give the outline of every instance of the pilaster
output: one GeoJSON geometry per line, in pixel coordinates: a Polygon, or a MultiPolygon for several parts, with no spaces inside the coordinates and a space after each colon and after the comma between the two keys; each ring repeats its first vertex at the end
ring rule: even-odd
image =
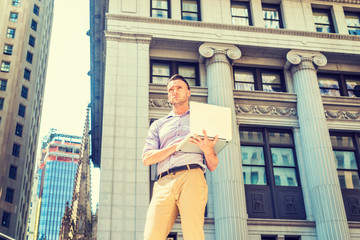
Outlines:
{"type": "Polygon", "coordinates": [[[293,76],[294,86],[297,97],[297,106],[300,129],[300,134],[303,152],[304,169],[299,169],[306,172],[299,175],[306,177],[309,190],[310,200],[316,224],[317,235],[319,240],[332,240],[340,239],[345,240],[350,239],[349,231],[340,187],[338,179],[334,156],[330,139],[329,131],[324,113],[324,109],[318,85],[318,81],[316,73],[318,66],[325,66],[327,62],[326,56],[318,52],[304,51],[295,51],[293,50],[287,53],[287,61],[292,64],[291,69],[293,76]]]}
{"type": "MultiPolygon", "coordinates": [[[[237,127],[235,114],[232,115],[233,136],[233,140],[219,155],[220,162],[217,169],[212,173],[213,197],[216,234],[216,239],[220,240],[225,239],[233,239],[244,240],[248,239],[247,226],[247,219],[244,184],[243,181],[239,132],[237,127]]],[[[208,91],[208,103],[221,106],[230,107],[233,113],[235,113],[231,61],[241,58],[241,51],[233,45],[225,45],[204,43],[200,46],[199,50],[201,57],[205,60],[208,91]]]]}

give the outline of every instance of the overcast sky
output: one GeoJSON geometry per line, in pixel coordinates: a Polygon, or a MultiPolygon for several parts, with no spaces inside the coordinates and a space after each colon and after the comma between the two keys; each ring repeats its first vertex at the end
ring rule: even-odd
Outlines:
{"type": "MultiPolygon", "coordinates": [[[[67,0],[54,0],[54,15],[48,64],[43,107],[39,138],[39,147],[41,144],[42,138],[47,135],[51,128],[57,129],[59,133],[82,136],[86,114],[86,109],[90,101],[90,78],[87,74],[90,69],[90,38],[85,34],[89,29],[89,1],[85,0],[79,0],[75,1],[67,0]]],[[[99,175],[98,170],[92,171],[93,183],[93,203],[98,201],[98,189],[99,175]]]]}

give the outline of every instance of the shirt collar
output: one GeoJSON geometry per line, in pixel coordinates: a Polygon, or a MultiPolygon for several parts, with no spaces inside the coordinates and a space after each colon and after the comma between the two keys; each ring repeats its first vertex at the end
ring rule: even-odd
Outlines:
{"type": "Polygon", "coordinates": [[[169,118],[177,116],[182,116],[186,115],[190,113],[190,109],[188,110],[184,113],[185,114],[179,115],[175,114],[173,110],[167,115],[167,118],[169,118]]]}

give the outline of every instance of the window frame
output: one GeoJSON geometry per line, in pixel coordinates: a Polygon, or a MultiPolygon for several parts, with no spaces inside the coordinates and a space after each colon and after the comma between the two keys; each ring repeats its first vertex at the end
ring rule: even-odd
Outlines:
{"type": "Polygon", "coordinates": [[[11,213],[6,211],[3,211],[2,219],[1,224],[2,228],[3,227],[9,228],[10,226],[11,217],[11,213]]]}
{"type": "Polygon", "coordinates": [[[196,2],[197,6],[197,12],[195,12],[187,11],[183,10],[183,2],[184,0],[181,0],[181,20],[194,21],[201,21],[201,14],[200,1],[198,0],[186,0],[187,1],[191,1],[196,2]],[[184,19],[183,13],[196,13],[197,15],[197,20],[184,19]]]}
{"type": "Polygon", "coordinates": [[[249,2],[243,1],[231,1],[231,5],[230,7],[232,22],[233,25],[248,26],[252,26],[252,19],[250,6],[249,2]],[[248,10],[248,15],[247,17],[234,15],[233,16],[232,11],[233,5],[241,5],[246,6],[247,12],[248,10]],[[235,24],[234,22],[234,18],[238,18],[247,19],[249,24],[247,25],[235,24]]]}
{"type": "Polygon", "coordinates": [[[26,88],[28,87],[22,86],[21,93],[21,97],[22,97],[26,99],[28,98],[28,90],[30,89],[26,88]]]}
{"type": "Polygon", "coordinates": [[[26,61],[31,64],[32,64],[33,60],[33,55],[34,57],[33,53],[32,53],[29,51],[27,51],[26,57],[26,61]]]}
{"type": "Polygon", "coordinates": [[[11,38],[14,39],[15,38],[16,30],[17,29],[13,28],[8,27],[7,30],[7,35],[6,33],[7,38],[11,38]]]}
{"type": "Polygon", "coordinates": [[[239,126],[239,133],[242,131],[253,131],[261,133],[263,139],[262,142],[255,142],[242,140],[240,136],[240,143],[241,147],[247,146],[256,147],[262,147],[263,152],[265,172],[267,181],[267,185],[245,184],[245,190],[247,211],[250,218],[286,219],[306,219],[306,216],[300,176],[299,171],[295,145],[293,130],[286,128],[258,127],[246,126],[239,126]],[[294,168],[297,182],[297,186],[277,186],[276,183],[274,169],[278,166],[274,166],[271,151],[272,148],[285,148],[283,149],[291,148],[293,153],[294,168]],[[290,134],[293,143],[270,143],[270,133],[283,133],[290,134]],[[287,212],[284,204],[291,201],[295,202],[296,207],[295,210],[287,212]],[[259,201],[263,203],[263,210],[256,209],[256,205],[259,201]],[[292,197],[292,200],[286,200],[288,196],[292,197]],[[256,198],[256,196],[260,196],[261,200],[256,198]]]}
{"type": "MultiPolygon", "coordinates": [[[[275,21],[279,22],[279,29],[283,29],[284,28],[284,24],[283,24],[281,8],[280,4],[272,4],[262,3],[262,14],[265,11],[264,8],[273,9],[277,11],[279,18],[279,20],[278,21],[273,19],[265,19],[265,17],[263,17],[263,20],[265,24],[265,28],[272,28],[270,27],[266,27],[266,22],[269,21],[275,21]]],[[[276,29],[278,28],[273,28],[276,29]]]]}
{"type": "Polygon", "coordinates": [[[38,5],[34,4],[33,11],[33,13],[37,16],[39,16],[40,12],[40,7],[38,5]]]}
{"type": "Polygon", "coordinates": [[[26,106],[22,104],[19,104],[18,112],[18,116],[25,118],[26,110],[26,106]]]}
{"type": "Polygon", "coordinates": [[[9,203],[13,203],[15,191],[15,189],[7,187],[5,197],[5,201],[9,203]]]}
{"type": "Polygon", "coordinates": [[[14,6],[19,7],[21,3],[21,1],[19,0],[12,0],[12,6],[14,6]]]}
{"type": "MultiPolygon", "coordinates": [[[[358,169],[357,170],[358,176],[360,176],[360,132],[348,131],[334,130],[330,130],[330,136],[342,136],[351,137],[353,142],[354,147],[346,147],[332,146],[333,151],[353,151],[355,154],[355,160],[357,164],[358,169]]],[[[355,215],[352,211],[353,211],[352,204],[357,202],[355,201],[360,202],[360,189],[350,188],[341,188],[342,196],[346,214],[347,216],[347,220],[350,221],[360,221],[360,214],[356,213],[355,215]]],[[[336,165],[336,170],[338,173],[338,169],[336,165]]],[[[341,171],[345,169],[340,169],[341,171]]]]}
{"type": "Polygon", "coordinates": [[[5,102],[5,99],[1,97],[0,98],[0,110],[3,110],[5,102]]]}
{"type": "MultiPolygon", "coordinates": [[[[163,77],[167,77],[169,78],[175,74],[177,74],[179,71],[179,66],[193,66],[195,69],[195,85],[190,85],[190,88],[196,86],[200,86],[200,85],[199,64],[195,62],[190,62],[174,61],[170,61],[160,60],[150,59],[150,83],[155,84],[161,84],[159,83],[153,83],[153,65],[154,63],[167,64],[169,65],[169,72],[170,76],[161,76],[163,77]]],[[[191,83],[188,80],[189,84],[191,83]]]]}
{"type": "Polygon", "coordinates": [[[254,83],[254,90],[246,90],[249,91],[260,91],[277,93],[281,93],[281,92],[286,93],[287,91],[285,81],[284,73],[282,70],[278,69],[257,68],[244,67],[240,66],[234,66],[233,71],[234,86],[234,90],[242,90],[236,88],[236,83],[240,81],[235,81],[235,76],[236,70],[248,71],[253,73],[254,83]],[[272,85],[270,84],[264,84],[262,78],[262,74],[266,72],[271,72],[279,75],[280,77],[280,83],[281,91],[279,92],[275,91],[264,91],[264,85],[272,85]]]}
{"type": "Polygon", "coordinates": [[[13,165],[10,165],[9,170],[8,178],[15,180],[16,180],[17,176],[17,167],[13,165]]]}
{"type": "Polygon", "coordinates": [[[0,71],[2,72],[9,73],[11,68],[11,62],[7,61],[2,61],[1,64],[0,71]]]}
{"type": "Polygon", "coordinates": [[[313,16],[313,20],[316,32],[323,33],[324,33],[317,30],[317,25],[326,26],[328,26],[330,30],[330,32],[324,32],[327,33],[336,33],[334,23],[331,12],[331,9],[327,9],[323,8],[312,7],[313,16]],[[329,21],[329,24],[317,23],[314,18],[315,17],[315,13],[326,13],[328,17],[329,21]]]}
{"type": "MultiPolygon", "coordinates": [[[[360,26],[355,26],[349,25],[347,22],[347,27],[349,35],[360,35],[360,26]],[[348,28],[355,28],[357,30],[357,34],[352,34],[351,30],[348,28]]],[[[358,12],[356,12],[344,11],[345,19],[346,23],[347,21],[347,16],[356,16],[359,20],[360,22],[360,13],[358,12]]]]}
{"type": "Polygon", "coordinates": [[[332,78],[337,80],[339,88],[335,88],[321,87],[319,86],[320,93],[323,96],[335,96],[330,94],[325,94],[321,93],[321,89],[334,89],[339,91],[340,94],[341,95],[336,97],[352,97],[359,98],[360,96],[360,87],[359,90],[357,90],[355,91],[359,93],[359,96],[350,96],[349,91],[352,91],[347,88],[347,84],[346,80],[349,78],[359,78],[360,81],[360,75],[354,75],[338,73],[339,74],[334,74],[323,72],[317,72],[318,84],[319,85],[319,80],[321,77],[328,78],[332,78]]]}
{"type": "Polygon", "coordinates": [[[32,30],[37,31],[38,23],[38,22],[33,19],[32,18],[31,25],[32,26],[30,26],[32,30]]]}
{"type": "Polygon", "coordinates": [[[10,12],[9,20],[10,22],[14,22],[14,23],[18,22],[19,13],[15,12],[10,12]]]}
{"type": "Polygon", "coordinates": [[[17,123],[15,129],[15,135],[19,137],[22,137],[23,129],[24,126],[21,124],[17,123]]]}
{"type": "Polygon", "coordinates": [[[21,146],[20,144],[14,143],[13,142],[12,155],[12,156],[17,157],[19,157],[20,156],[21,146]]]}
{"type": "Polygon", "coordinates": [[[13,51],[13,49],[14,49],[12,44],[9,44],[5,43],[4,46],[3,53],[6,55],[12,55],[13,51]]]}
{"type": "MultiPolygon", "coordinates": [[[[150,16],[153,17],[157,18],[161,18],[162,17],[153,16],[153,10],[155,10],[166,11],[167,13],[167,19],[171,19],[171,2],[170,0],[166,0],[167,2],[167,7],[168,7],[167,9],[153,8],[153,0],[151,0],[150,3],[151,4],[150,7],[150,16]]],[[[163,16],[162,18],[164,18],[163,16]]]]}
{"type": "Polygon", "coordinates": [[[35,47],[35,44],[36,38],[30,34],[29,36],[29,40],[28,43],[31,47],[35,47]]]}
{"type": "Polygon", "coordinates": [[[23,76],[25,80],[30,81],[31,77],[31,70],[27,69],[29,68],[24,68],[24,75],[23,76]]]}
{"type": "Polygon", "coordinates": [[[5,79],[0,79],[0,91],[6,91],[7,87],[7,80],[5,79]]]}

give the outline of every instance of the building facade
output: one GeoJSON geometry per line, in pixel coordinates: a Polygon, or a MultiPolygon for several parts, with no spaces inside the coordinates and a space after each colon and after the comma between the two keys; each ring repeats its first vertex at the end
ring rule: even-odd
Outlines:
{"type": "MultiPolygon", "coordinates": [[[[142,239],[146,213],[151,195],[151,186],[156,179],[154,169],[143,166],[141,156],[150,121],[167,115],[172,110],[167,100],[166,80],[174,73],[182,74],[191,84],[191,100],[229,107],[233,110],[233,140],[219,155],[220,163],[215,172],[206,172],[209,195],[204,227],[206,239],[263,240],[331,240],[360,239],[360,36],[360,0],[247,0],[242,1],[198,0],[104,0],[90,2],[91,77],[92,137],[92,161],[101,167],[100,196],[98,219],[98,239],[142,239]]],[[[182,240],[181,219],[178,218],[169,238],[182,240]]]]}
{"type": "Polygon", "coordinates": [[[43,144],[43,148],[45,145],[44,158],[40,161],[39,174],[39,187],[38,204],[40,204],[39,220],[37,226],[37,235],[34,239],[46,239],[57,240],[59,237],[61,222],[67,202],[71,203],[75,177],[77,171],[79,160],[81,145],[81,137],[70,135],[55,133],[51,133],[43,144]]]}
{"type": "Polygon", "coordinates": [[[5,0],[0,2],[0,44],[1,48],[0,59],[0,149],[0,200],[0,232],[14,239],[24,239],[29,211],[31,186],[35,164],[35,158],[41,113],[50,39],[53,15],[53,0],[38,1],[5,0]]]}

